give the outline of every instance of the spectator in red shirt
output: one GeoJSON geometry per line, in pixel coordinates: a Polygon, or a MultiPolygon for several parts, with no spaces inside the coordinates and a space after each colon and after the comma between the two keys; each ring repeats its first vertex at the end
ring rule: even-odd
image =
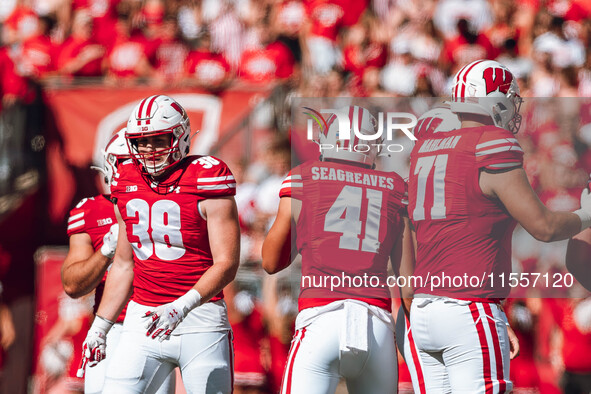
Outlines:
{"type": "Polygon", "coordinates": [[[189,52],[187,45],[179,39],[180,32],[175,16],[168,16],[159,26],[159,32],[154,57],[154,64],[158,81],[164,85],[171,86],[178,86],[183,78],[184,74],[185,63],[189,52]]]}
{"type": "Polygon", "coordinates": [[[231,81],[231,77],[230,66],[221,53],[216,52],[211,49],[211,38],[209,32],[204,32],[199,42],[199,46],[188,54],[185,64],[185,81],[188,85],[202,88],[213,91],[218,91],[226,87],[231,81]]]}
{"type": "Polygon", "coordinates": [[[486,36],[481,33],[474,32],[466,19],[460,19],[457,24],[457,35],[453,38],[445,43],[441,61],[452,74],[456,72],[459,66],[467,64],[479,59],[495,59],[497,55],[497,51],[486,36]]]}
{"type": "Polygon", "coordinates": [[[268,340],[261,314],[251,293],[246,290],[239,290],[239,286],[234,281],[224,289],[224,295],[228,304],[228,318],[232,327],[234,342],[234,392],[238,394],[243,393],[262,394],[266,392],[267,380],[266,366],[268,357],[268,340]]]}
{"type": "Polygon", "coordinates": [[[117,16],[117,8],[121,0],[72,0],[72,10],[77,11],[84,8],[89,13],[93,20],[94,29],[93,34],[94,41],[108,48],[113,43],[117,36],[116,30],[117,16]]]}
{"type": "Polygon", "coordinates": [[[337,45],[337,40],[340,28],[344,25],[345,11],[342,5],[335,1],[321,0],[312,0],[308,6],[308,17],[309,21],[305,27],[303,36],[305,44],[305,62],[310,65],[316,73],[325,74],[342,62],[342,55],[337,45]]]}
{"type": "Polygon", "coordinates": [[[109,50],[107,55],[103,60],[102,67],[107,76],[107,84],[113,84],[123,82],[131,82],[138,78],[147,78],[155,76],[155,72],[148,59],[145,38],[138,36],[131,37],[131,27],[127,15],[123,14],[119,16],[116,26],[117,37],[114,44],[109,50]]]}
{"type": "Polygon", "coordinates": [[[57,60],[57,68],[59,73],[63,75],[89,77],[102,76],[101,63],[101,59],[105,52],[105,47],[95,41],[93,35],[93,20],[89,13],[85,10],[80,10],[75,13],[72,25],[72,32],[70,36],[63,44],[57,60]]]}
{"type": "Polygon", "coordinates": [[[23,42],[21,46],[20,57],[20,66],[26,76],[35,79],[40,79],[52,75],[56,68],[54,60],[57,54],[57,47],[51,40],[49,33],[54,23],[53,19],[46,16],[39,17],[37,25],[37,31],[23,42]]]}
{"type": "Polygon", "coordinates": [[[254,48],[247,50],[242,54],[239,71],[239,76],[241,80],[250,83],[269,83],[278,80],[284,80],[288,78],[293,74],[295,63],[293,55],[287,46],[281,42],[271,38],[270,34],[266,34],[263,38],[263,48],[254,48]],[[268,42],[265,46],[265,41],[268,42]]]}
{"type": "Polygon", "coordinates": [[[276,276],[266,276],[263,280],[262,293],[264,312],[264,318],[269,334],[269,342],[271,361],[268,374],[269,379],[269,388],[272,393],[276,393],[280,391],[282,377],[286,366],[290,345],[294,330],[294,325],[297,312],[297,303],[289,293],[290,290],[286,283],[281,284],[276,276]]]}
{"type": "Polygon", "coordinates": [[[565,393],[587,393],[591,392],[591,351],[591,298],[583,299],[549,299],[548,303],[550,306],[552,314],[563,336],[562,355],[564,366],[564,371],[560,383],[561,387],[565,393]]]}
{"type": "Polygon", "coordinates": [[[38,15],[31,9],[25,6],[17,6],[4,22],[3,40],[5,44],[9,45],[23,42],[27,39],[35,35],[38,30],[38,15]]]}
{"type": "Polygon", "coordinates": [[[8,55],[7,47],[0,47],[0,94],[1,98],[0,107],[0,114],[4,107],[10,107],[20,100],[24,99],[27,92],[27,83],[25,79],[16,73],[13,61],[11,59],[8,55]]]}

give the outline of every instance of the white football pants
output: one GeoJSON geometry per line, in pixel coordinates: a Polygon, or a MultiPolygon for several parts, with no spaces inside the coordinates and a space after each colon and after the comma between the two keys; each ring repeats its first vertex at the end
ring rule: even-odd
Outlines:
{"type": "MultiPolygon", "coordinates": [[[[312,309],[327,310],[316,315],[310,323],[298,328],[293,338],[282,383],[281,394],[334,394],[341,377],[345,378],[349,394],[391,394],[397,392],[398,369],[393,321],[387,323],[371,312],[367,304],[354,302],[358,305],[351,309],[344,305],[352,301],[337,301],[325,307],[305,309],[299,315],[312,309]],[[330,310],[333,304],[339,309],[330,310]]],[[[390,318],[390,313],[383,311],[390,318]]]]}
{"type": "MultiPolygon", "coordinates": [[[[179,335],[171,335],[170,339],[161,342],[146,335],[145,319],[141,319],[145,312],[155,308],[138,304],[132,301],[128,307],[119,344],[113,354],[113,358],[107,368],[104,392],[111,394],[124,394],[155,393],[162,383],[175,367],[179,366],[186,394],[228,394],[232,392],[233,378],[233,358],[232,333],[222,324],[218,331],[184,332],[179,335]]],[[[199,313],[198,307],[189,314],[199,313]]],[[[186,320],[190,321],[192,317],[188,316],[186,320]]]]}
{"type": "Polygon", "coordinates": [[[412,337],[416,345],[424,379],[425,393],[480,393],[487,394],[511,392],[513,385],[509,378],[510,346],[506,324],[506,316],[497,304],[465,301],[446,298],[415,298],[412,304],[410,318],[412,337]]]}

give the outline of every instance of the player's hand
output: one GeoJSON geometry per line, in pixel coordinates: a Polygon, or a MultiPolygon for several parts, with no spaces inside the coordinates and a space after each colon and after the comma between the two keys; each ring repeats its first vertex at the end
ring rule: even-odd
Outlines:
{"type": "Polygon", "coordinates": [[[86,338],[83,344],[82,357],[77,374],[81,379],[84,375],[86,366],[93,367],[96,365],[106,357],[106,336],[108,332],[113,324],[114,323],[97,315],[95,318],[93,323],[89,330],[86,338]]]}
{"type": "Polygon", "coordinates": [[[100,250],[103,255],[111,259],[112,259],[115,253],[116,248],[119,229],[119,225],[116,223],[111,226],[109,232],[106,233],[103,238],[103,244],[100,250]]]}
{"type": "Polygon", "coordinates": [[[200,294],[196,290],[192,289],[184,295],[172,302],[159,306],[152,310],[146,312],[142,318],[149,319],[145,326],[147,330],[146,335],[150,336],[154,339],[158,338],[161,343],[164,339],[169,339],[171,334],[191,310],[200,304],[201,298],[200,294]]]}
{"type": "Polygon", "coordinates": [[[512,328],[508,325],[507,326],[508,334],[510,345],[510,359],[512,360],[518,356],[520,351],[520,347],[518,338],[517,337],[512,328]]]}
{"type": "Polygon", "coordinates": [[[147,330],[146,335],[150,336],[154,339],[157,338],[161,341],[169,338],[172,332],[184,318],[185,316],[179,307],[175,306],[173,302],[156,307],[154,310],[146,312],[144,318],[149,320],[145,326],[147,330]]]}

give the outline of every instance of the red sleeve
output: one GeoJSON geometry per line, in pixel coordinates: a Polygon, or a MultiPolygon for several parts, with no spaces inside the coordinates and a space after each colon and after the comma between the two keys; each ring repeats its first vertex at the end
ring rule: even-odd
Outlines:
{"type": "Polygon", "coordinates": [[[302,179],[301,175],[297,174],[292,170],[288,174],[282,183],[281,188],[279,193],[279,197],[291,197],[300,193],[297,192],[303,187],[302,179]]]}
{"type": "Polygon", "coordinates": [[[523,166],[523,151],[514,135],[510,131],[498,128],[494,128],[483,132],[476,146],[475,151],[476,161],[479,167],[491,170],[505,170],[523,166]]]}
{"type": "Polygon", "coordinates": [[[73,234],[84,233],[86,232],[86,228],[85,217],[89,215],[87,215],[87,211],[88,203],[87,205],[88,198],[83,198],[70,212],[68,222],[67,233],[68,237],[72,236],[73,234]]]}
{"type": "Polygon", "coordinates": [[[190,52],[186,59],[185,60],[185,70],[187,74],[192,74],[195,72],[195,68],[198,61],[198,56],[199,56],[197,52],[190,52]]]}
{"type": "Polygon", "coordinates": [[[275,60],[277,67],[276,76],[279,78],[287,78],[293,74],[294,63],[294,59],[292,54],[290,50],[284,44],[280,42],[275,42],[277,43],[271,44],[274,52],[275,52],[275,60]]]}
{"type": "Polygon", "coordinates": [[[236,193],[236,182],[232,173],[226,164],[219,159],[212,156],[202,156],[193,161],[194,165],[198,166],[197,177],[197,190],[200,196],[204,198],[215,198],[229,196],[234,196],[236,193]]]}
{"type": "Polygon", "coordinates": [[[12,94],[21,98],[25,96],[27,88],[25,79],[17,74],[14,67],[14,64],[4,49],[0,53],[0,76],[1,80],[0,85],[2,95],[8,94],[12,94]]]}

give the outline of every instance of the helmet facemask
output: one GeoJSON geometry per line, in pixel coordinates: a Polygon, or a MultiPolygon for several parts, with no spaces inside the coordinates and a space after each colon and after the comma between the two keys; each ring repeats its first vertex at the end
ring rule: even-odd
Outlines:
{"type": "Polygon", "coordinates": [[[126,136],[131,154],[132,158],[136,164],[141,166],[146,173],[152,177],[158,177],[164,174],[167,170],[171,168],[181,160],[183,156],[180,151],[179,146],[179,138],[183,133],[182,126],[177,126],[169,129],[138,134],[127,134],[126,136]],[[147,144],[152,146],[151,151],[139,152],[145,148],[139,148],[140,140],[150,138],[158,137],[161,136],[168,136],[169,140],[168,147],[164,148],[154,147],[155,141],[148,141],[147,144]]]}
{"type": "Polygon", "coordinates": [[[172,98],[164,95],[155,95],[143,99],[134,109],[128,120],[126,138],[134,163],[144,175],[157,183],[162,183],[162,177],[167,171],[175,166],[189,153],[191,135],[189,118],[183,107],[172,98]]]}

